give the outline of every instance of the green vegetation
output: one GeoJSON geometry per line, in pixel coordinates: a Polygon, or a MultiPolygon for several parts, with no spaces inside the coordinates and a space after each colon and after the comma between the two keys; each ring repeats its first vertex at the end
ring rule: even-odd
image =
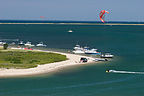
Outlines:
{"type": "Polygon", "coordinates": [[[4,50],[2,51],[1,49],[0,54],[0,68],[8,68],[6,69],[13,68],[18,68],[16,69],[21,68],[21,69],[24,68],[30,68],[37,67],[37,65],[51,63],[62,61],[67,60],[66,56],[64,55],[59,54],[55,53],[42,52],[28,51],[24,51],[12,50],[4,51],[4,50]]]}
{"type": "Polygon", "coordinates": [[[3,44],[3,48],[5,51],[8,47],[8,44],[6,43],[7,44],[3,44]]]}

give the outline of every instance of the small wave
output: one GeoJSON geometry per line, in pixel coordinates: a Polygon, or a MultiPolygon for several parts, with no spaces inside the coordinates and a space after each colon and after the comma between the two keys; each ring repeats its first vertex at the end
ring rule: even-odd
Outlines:
{"type": "Polygon", "coordinates": [[[121,71],[113,70],[109,70],[109,73],[117,73],[130,74],[144,74],[144,72],[139,72],[127,71],[121,71]]]}

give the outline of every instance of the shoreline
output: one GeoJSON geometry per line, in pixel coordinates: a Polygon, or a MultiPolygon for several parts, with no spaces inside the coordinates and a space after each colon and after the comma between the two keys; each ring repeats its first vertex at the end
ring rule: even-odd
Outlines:
{"type": "Polygon", "coordinates": [[[97,23],[99,24],[93,23],[0,23],[1,24],[21,24],[19,25],[28,24],[26,25],[33,24],[44,24],[55,25],[53,24],[58,25],[132,25],[143,26],[144,24],[129,24],[115,23],[103,23],[105,24],[101,23],[97,23]]]}
{"type": "Polygon", "coordinates": [[[55,71],[61,68],[70,66],[75,65],[80,65],[84,64],[95,63],[93,60],[94,58],[86,56],[79,55],[67,53],[58,52],[50,51],[36,50],[32,50],[34,51],[49,52],[56,53],[64,55],[67,55],[65,56],[69,59],[64,61],[52,63],[42,65],[38,65],[38,66],[34,68],[22,69],[5,69],[1,68],[0,71],[0,77],[14,77],[29,76],[36,75],[40,74],[49,73],[53,71],[55,71]],[[79,61],[81,57],[85,57],[88,58],[88,62],[84,63],[80,63],[79,61]]]}

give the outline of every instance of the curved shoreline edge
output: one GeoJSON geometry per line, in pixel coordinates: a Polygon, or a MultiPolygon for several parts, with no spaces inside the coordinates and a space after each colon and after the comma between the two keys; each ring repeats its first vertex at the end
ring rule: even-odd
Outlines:
{"type": "Polygon", "coordinates": [[[67,53],[57,52],[51,51],[35,50],[34,51],[49,52],[56,53],[64,55],[67,55],[65,56],[69,59],[68,60],[59,62],[51,63],[42,65],[38,65],[38,66],[34,68],[22,69],[0,69],[0,77],[14,77],[21,76],[19,77],[24,76],[36,75],[40,74],[47,73],[54,71],[56,71],[56,70],[61,68],[66,67],[73,65],[79,65],[83,64],[94,63],[93,58],[94,60],[94,58],[86,56],[78,55],[67,53]],[[88,58],[88,62],[84,63],[80,63],[79,61],[81,57],[85,57],[88,58]]]}

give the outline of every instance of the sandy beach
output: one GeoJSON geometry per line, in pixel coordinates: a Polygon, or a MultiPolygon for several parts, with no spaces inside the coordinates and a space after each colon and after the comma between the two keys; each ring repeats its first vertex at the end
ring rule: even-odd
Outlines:
{"type": "MultiPolygon", "coordinates": [[[[6,77],[19,76],[23,76],[34,75],[38,74],[47,73],[54,71],[58,70],[57,69],[73,65],[77,65],[84,64],[92,63],[94,62],[93,59],[95,58],[84,56],[78,55],[66,53],[56,52],[50,51],[42,51],[44,52],[50,52],[62,54],[67,56],[66,57],[68,58],[68,60],[60,62],[46,64],[42,65],[38,65],[38,66],[34,68],[24,69],[0,69],[0,77],[6,77]],[[81,57],[85,57],[88,58],[88,62],[86,63],[81,63],[79,62],[81,57]]],[[[33,50],[36,51],[41,51],[43,50],[33,50]]]]}

